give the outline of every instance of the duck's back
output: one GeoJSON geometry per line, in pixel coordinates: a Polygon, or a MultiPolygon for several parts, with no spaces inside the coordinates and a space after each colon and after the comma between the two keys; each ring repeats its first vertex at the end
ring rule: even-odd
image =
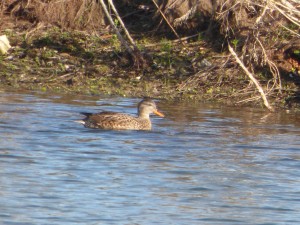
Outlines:
{"type": "Polygon", "coordinates": [[[151,128],[151,124],[150,119],[143,119],[134,117],[126,114],[113,112],[103,112],[94,114],[86,113],[82,113],[87,117],[83,120],[85,126],[91,128],[109,129],[122,130],[150,130],[151,128]]]}

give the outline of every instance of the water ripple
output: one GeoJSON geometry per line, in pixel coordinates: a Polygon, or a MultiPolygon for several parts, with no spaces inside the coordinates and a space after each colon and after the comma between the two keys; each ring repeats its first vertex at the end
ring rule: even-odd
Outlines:
{"type": "Polygon", "coordinates": [[[1,93],[0,118],[0,224],[26,225],[32,224],[183,224],[299,224],[300,205],[299,200],[300,188],[299,169],[300,165],[299,146],[300,123],[295,115],[286,115],[282,113],[266,115],[263,110],[246,108],[228,108],[216,105],[191,104],[159,102],[159,107],[168,116],[163,119],[153,117],[153,132],[125,131],[104,131],[85,128],[73,121],[80,119],[80,111],[96,112],[102,110],[114,110],[129,113],[135,113],[138,99],[115,98],[103,98],[92,96],[63,96],[47,93],[8,93],[1,93]]]}

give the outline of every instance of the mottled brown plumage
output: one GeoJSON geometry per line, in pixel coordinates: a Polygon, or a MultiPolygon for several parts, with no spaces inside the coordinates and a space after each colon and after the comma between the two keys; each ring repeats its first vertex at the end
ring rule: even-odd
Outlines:
{"type": "Polygon", "coordinates": [[[163,114],[157,110],[156,105],[151,99],[145,99],[138,104],[138,116],[136,117],[127,114],[114,112],[102,112],[93,114],[91,113],[81,113],[87,117],[82,120],[77,122],[83,123],[85,127],[102,129],[125,130],[151,130],[150,114],[153,113],[159,116],[163,117],[163,114]]]}

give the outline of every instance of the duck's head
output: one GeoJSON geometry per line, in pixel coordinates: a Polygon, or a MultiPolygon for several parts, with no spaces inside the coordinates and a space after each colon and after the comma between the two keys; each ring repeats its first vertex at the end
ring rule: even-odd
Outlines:
{"type": "Polygon", "coordinates": [[[161,117],[164,117],[164,114],[158,111],[156,105],[154,101],[148,98],[143,99],[138,105],[138,116],[144,118],[149,118],[149,115],[153,113],[154,114],[161,117]]]}

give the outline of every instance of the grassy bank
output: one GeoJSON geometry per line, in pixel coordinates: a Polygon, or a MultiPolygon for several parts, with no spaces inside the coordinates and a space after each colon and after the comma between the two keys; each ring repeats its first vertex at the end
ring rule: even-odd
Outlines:
{"type": "Polygon", "coordinates": [[[185,1],[190,4],[180,4],[175,0],[158,1],[161,10],[151,1],[115,1],[118,10],[113,13],[104,10],[108,6],[102,1],[87,0],[61,1],[21,1],[5,0],[0,2],[0,35],[6,35],[14,47],[5,55],[0,55],[0,79],[2,88],[6,88],[91,94],[95,95],[100,94],[141,97],[148,96],[156,98],[209,101],[240,105],[265,105],[268,109],[279,108],[298,108],[300,96],[300,74],[299,4],[295,1],[230,1],[218,2],[207,0],[192,5],[192,1],[185,1]],[[123,21],[127,27],[132,38],[126,35],[123,21]],[[121,17],[116,17],[119,10],[121,17]]]}
{"type": "MultiPolygon", "coordinates": [[[[2,88],[9,87],[16,89],[22,89],[93,94],[104,94],[137,97],[148,96],[158,98],[221,102],[228,104],[252,104],[261,105],[259,93],[235,63],[227,63],[229,54],[212,51],[213,47],[204,42],[200,36],[193,37],[183,44],[179,42],[173,42],[164,38],[156,39],[141,38],[138,43],[139,48],[144,52],[146,57],[150,58],[152,63],[141,69],[132,66],[130,59],[119,43],[114,35],[95,36],[81,32],[66,32],[54,27],[44,27],[25,38],[26,33],[19,33],[15,30],[8,29],[4,31],[8,37],[13,47],[8,54],[0,56],[0,78],[2,88]]],[[[269,97],[273,105],[280,108],[289,106],[289,100],[294,98],[297,94],[297,87],[292,79],[283,82],[283,89],[273,92],[269,97]]],[[[267,85],[268,75],[261,72],[260,82],[267,85]]]]}

